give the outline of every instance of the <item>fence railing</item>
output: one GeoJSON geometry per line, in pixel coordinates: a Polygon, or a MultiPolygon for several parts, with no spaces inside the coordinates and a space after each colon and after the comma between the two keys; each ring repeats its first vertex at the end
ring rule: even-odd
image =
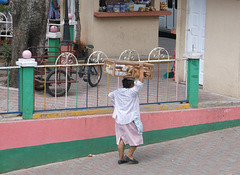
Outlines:
{"type": "MultiPolygon", "coordinates": [[[[72,59],[70,64],[68,60],[65,59],[65,64],[47,65],[37,65],[34,59],[19,59],[18,63],[16,67],[0,68],[0,70],[6,70],[6,80],[7,84],[5,88],[6,92],[2,91],[4,95],[2,95],[0,114],[17,113],[22,113],[23,118],[32,118],[33,112],[70,110],[83,109],[112,107],[108,99],[108,94],[119,87],[121,87],[121,78],[111,76],[102,72],[102,67],[103,63],[94,63],[88,62],[84,64],[78,64],[77,60],[72,59]],[[9,70],[19,68],[19,90],[10,88],[9,85],[9,70]],[[12,110],[12,95],[14,98],[15,104],[12,110]]],[[[178,81],[173,81],[174,79],[178,80],[178,71],[176,68],[174,73],[172,73],[175,59],[166,58],[168,59],[161,59],[137,58],[138,61],[154,63],[154,72],[153,79],[145,80],[143,88],[139,95],[140,104],[143,105],[149,104],[174,103],[179,102],[177,103],[189,102],[192,107],[197,107],[198,103],[198,64],[195,63],[200,60],[194,59],[190,59],[188,62],[187,79],[186,84],[179,83],[178,81]]],[[[178,62],[187,61],[183,59],[181,60],[177,60],[178,62]]]]}
{"type": "MultiPolygon", "coordinates": [[[[118,87],[122,87],[121,82],[122,78],[114,77],[107,74],[102,73],[100,81],[93,88],[88,81],[92,81],[89,77],[81,78],[78,75],[83,66],[87,73],[91,67],[94,66],[97,73],[98,72],[102,63],[99,64],[80,64],[56,66],[53,65],[49,66],[37,66],[35,69],[43,68],[44,75],[43,76],[45,81],[42,81],[42,87],[41,91],[35,89],[34,96],[34,111],[37,112],[48,110],[71,110],[76,109],[99,108],[113,106],[109,102],[108,97],[108,93],[118,88],[118,87]],[[62,76],[61,86],[59,82],[57,86],[59,87],[55,88],[55,78],[54,74],[60,70],[62,70],[61,67],[64,67],[64,72],[62,76]],[[69,71],[70,67],[75,67],[76,71],[75,74],[69,73],[67,79],[65,72],[69,71]],[[58,93],[55,93],[55,91],[61,91],[66,92],[62,96],[58,96],[58,93]],[[51,72],[47,73],[47,68],[53,67],[55,68],[51,72]],[[53,80],[51,86],[49,81],[53,80]]],[[[170,78],[163,75],[172,67],[173,61],[167,63],[163,61],[158,61],[160,62],[155,62],[155,68],[154,75],[152,80],[145,80],[143,90],[139,93],[140,100],[140,104],[157,104],[169,102],[186,102],[185,90],[185,86],[175,82],[170,78]]]]}
{"type": "Polygon", "coordinates": [[[8,114],[21,113],[20,109],[19,100],[19,89],[17,88],[10,87],[10,71],[14,71],[12,70],[18,71],[20,67],[18,66],[14,66],[12,67],[0,67],[0,115],[3,114],[8,114]]]}
{"type": "Polygon", "coordinates": [[[0,12],[0,37],[12,37],[13,35],[13,22],[11,13],[9,12],[6,14],[0,12]]]}

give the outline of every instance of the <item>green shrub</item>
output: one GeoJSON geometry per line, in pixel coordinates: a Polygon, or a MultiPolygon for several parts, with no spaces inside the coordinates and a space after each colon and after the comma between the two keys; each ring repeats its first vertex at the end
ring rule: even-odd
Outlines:
{"type": "Polygon", "coordinates": [[[3,55],[7,63],[7,65],[11,65],[10,64],[12,57],[12,47],[10,42],[8,41],[11,39],[6,38],[4,41],[3,45],[4,51],[3,50],[3,55]]]}

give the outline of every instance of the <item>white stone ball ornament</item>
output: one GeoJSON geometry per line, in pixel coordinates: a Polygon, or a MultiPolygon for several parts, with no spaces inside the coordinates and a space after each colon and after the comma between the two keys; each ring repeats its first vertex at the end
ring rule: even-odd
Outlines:
{"type": "Polygon", "coordinates": [[[34,58],[30,58],[32,57],[32,55],[31,51],[27,50],[24,50],[22,53],[22,58],[19,58],[17,62],[16,60],[16,65],[20,66],[21,67],[36,67],[37,65],[37,63],[34,58]]]}
{"type": "Polygon", "coordinates": [[[26,59],[28,59],[32,57],[32,55],[31,51],[27,50],[24,50],[22,54],[22,57],[26,59]]]}
{"type": "Polygon", "coordinates": [[[69,12],[68,17],[70,20],[73,18],[73,15],[70,13],[69,12]]]}
{"type": "Polygon", "coordinates": [[[57,32],[58,30],[57,26],[51,26],[50,28],[50,32],[57,32]]]}

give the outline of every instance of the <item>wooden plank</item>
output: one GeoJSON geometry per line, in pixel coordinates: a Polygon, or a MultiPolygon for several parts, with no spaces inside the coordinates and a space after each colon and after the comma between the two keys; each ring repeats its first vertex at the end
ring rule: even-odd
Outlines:
{"type": "MultiPolygon", "coordinates": [[[[116,60],[105,59],[104,61],[103,72],[111,75],[115,77],[123,77],[134,78],[138,78],[139,76],[139,62],[132,61],[128,61],[116,60]]],[[[153,78],[154,66],[153,64],[147,63],[143,63],[144,71],[144,78],[147,79],[151,79],[153,78]]]]}
{"type": "Polygon", "coordinates": [[[167,15],[171,15],[172,14],[171,11],[151,11],[149,12],[131,12],[117,13],[101,12],[94,12],[94,16],[100,18],[118,17],[155,17],[167,15]]]}

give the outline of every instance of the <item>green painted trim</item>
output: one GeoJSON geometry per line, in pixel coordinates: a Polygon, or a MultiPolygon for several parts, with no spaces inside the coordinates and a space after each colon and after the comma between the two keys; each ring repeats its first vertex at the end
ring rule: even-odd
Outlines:
{"type": "Polygon", "coordinates": [[[60,45],[60,39],[58,38],[49,38],[49,48],[50,46],[49,51],[48,55],[49,53],[48,61],[51,61],[47,64],[52,64],[54,65],[56,60],[60,53],[59,49],[60,45]]]}
{"type": "Polygon", "coordinates": [[[23,80],[23,68],[20,68],[19,71],[19,103],[20,111],[24,110],[23,109],[23,82],[22,84],[23,80]]]}
{"type": "Polygon", "coordinates": [[[9,112],[9,69],[7,69],[7,112],[9,112]]]}
{"type": "Polygon", "coordinates": [[[236,120],[234,120],[222,122],[211,123],[198,125],[194,125],[190,126],[182,127],[167,129],[162,130],[150,131],[143,134],[144,139],[144,143],[145,145],[155,143],[171,140],[182,138],[195,135],[204,133],[214,131],[220,130],[233,127],[240,126],[240,119],[236,120]]]}
{"type": "Polygon", "coordinates": [[[86,156],[90,154],[97,154],[116,150],[115,136],[106,137],[91,139],[75,141],[58,143],[49,144],[36,146],[19,148],[4,150],[0,151],[0,173],[6,172],[14,170],[36,166],[55,162],[67,160],[75,158],[80,157],[86,156]]]}
{"type": "Polygon", "coordinates": [[[33,114],[34,98],[34,67],[23,67],[22,70],[22,82],[20,82],[22,85],[22,115],[24,119],[31,119],[33,118],[33,114]]]}
{"type": "Polygon", "coordinates": [[[199,87],[199,59],[188,59],[188,69],[187,86],[187,99],[189,102],[191,108],[197,108],[198,106],[199,87]]]}
{"type": "MultiPolygon", "coordinates": [[[[91,139],[66,142],[49,144],[29,147],[20,148],[4,150],[0,151],[0,173],[2,173],[19,169],[26,168],[55,162],[67,160],[79,157],[87,156],[89,154],[96,154],[113,151],[117,151],[115,136],[106,137],[91,139]]],[[[237,126],[240,126],[240,120],[235,120],[222,122],[205,124],[174,128],[161,130],[143,132],[144,141],[144,145],[166,141],[189,136],[203,133],[218,130],[224,129],[237,126]]]]}
{"type": "Polygon", "coordinates": [[[74,39],[74,25],[69,25],[70,35],[70,39],[73,43],[74,39]]]}

